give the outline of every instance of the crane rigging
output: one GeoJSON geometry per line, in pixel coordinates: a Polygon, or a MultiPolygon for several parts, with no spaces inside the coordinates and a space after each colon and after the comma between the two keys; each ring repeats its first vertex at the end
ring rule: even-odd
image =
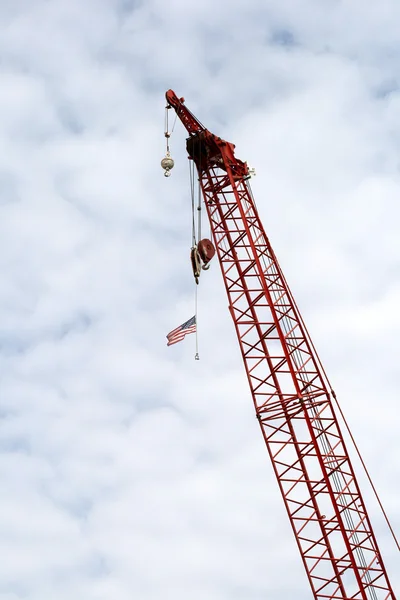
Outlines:
{"type": "MultiPolygon", "coordinates": [[[[361,493],[339,424],[334,403],[336,398],[264,229],[257,210],[249,183],[251,172],[247,164],[235,157],[235,146],[208,131],[171,89],[166,92],[167,111],[172,108],[188,132],[186,147],[189,157],[196,167],[203,199],[210,225],[214,246],[209,249],[210,257],[215,247],[228,298],[230,313],[234,324],[257,417],[313,594],[315,599],[396,600],[361,493]]],[[[167,155],[161,163],[167,177],[173,165],[168,146],[169,131],[166,127],[167,155]]]]}

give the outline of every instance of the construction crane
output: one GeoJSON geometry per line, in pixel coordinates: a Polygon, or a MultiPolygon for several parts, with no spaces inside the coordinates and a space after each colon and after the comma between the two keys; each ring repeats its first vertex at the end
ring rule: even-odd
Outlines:
{"type": "MultiPolygon", "coordinates": [[[[257,417],[313,594],[315,599],[395,600],[394,594],[362,496],[338,421],[336,398],[260,219],[249,184],[251,173],[247,164],[235,157],[235,146],[208,131],[185,105],[184,100],[170,90],[166,92],[167,110],[173,108],[188,134],[186,146],[189,157],[197,169],[199,183],[211,228],[213,242],[222,272],[229,303],[229,308],[236,331],[257,417]]],[[[166,126],[167,154],[161,163],[168,177],[173,166],[168,144],[169,132],[166,126]]]]}

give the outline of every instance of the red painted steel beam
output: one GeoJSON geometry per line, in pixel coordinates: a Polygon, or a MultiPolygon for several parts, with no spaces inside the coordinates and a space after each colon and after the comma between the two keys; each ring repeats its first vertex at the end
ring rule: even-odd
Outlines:
{"type": "Polygon", "coordinates": [[[257,417],[311,587],[315,599],[396,600],[394,595],[339,425],[327,383],[304,324],[259,217],[249,186],[247,164],[234,157],[234,146],[206,130],[170,90],[167,99],[188,131],[187,147],[190,158],[195,162],[229,302],[229,308],[236,331],[257,417]]]}

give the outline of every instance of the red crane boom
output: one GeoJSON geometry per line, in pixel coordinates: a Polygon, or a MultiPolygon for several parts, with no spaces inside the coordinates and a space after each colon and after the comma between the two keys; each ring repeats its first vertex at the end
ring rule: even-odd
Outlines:
{"type": "Polygon", "coordinates": [[[331,390],[309,335],[258,215],[249,184],[249,170],[246,163],[234,157],[234,146],[209,132],[184,105],[184,101],[170,89],[166,94],[167,104],[174,109],[188,132],[187,151],[197,168],[199,180],[228,297],[230,312],[234,323],[257,416],[314,597],[319,600],[326,599],[383,600],[395,598],[347,450],[334,409],[331,390]]]}

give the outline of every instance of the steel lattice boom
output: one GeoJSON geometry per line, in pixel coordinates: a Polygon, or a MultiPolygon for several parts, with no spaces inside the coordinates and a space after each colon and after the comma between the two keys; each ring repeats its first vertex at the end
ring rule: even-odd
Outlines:
{"type": "Polygon", "coordinates": [[[235,158],[233,145],[209,133],[170,89],[166,94],[167,102],[174,108],[189,134],[187,148],[189,157],[195,162],[228,297],[230,312],[235,326],[258,420],[315,599],[395,600],[395,596],[387,574],[336,416],[329,387],[307,331],[262,225],[250,190],[247,164],[235,158]]]}

